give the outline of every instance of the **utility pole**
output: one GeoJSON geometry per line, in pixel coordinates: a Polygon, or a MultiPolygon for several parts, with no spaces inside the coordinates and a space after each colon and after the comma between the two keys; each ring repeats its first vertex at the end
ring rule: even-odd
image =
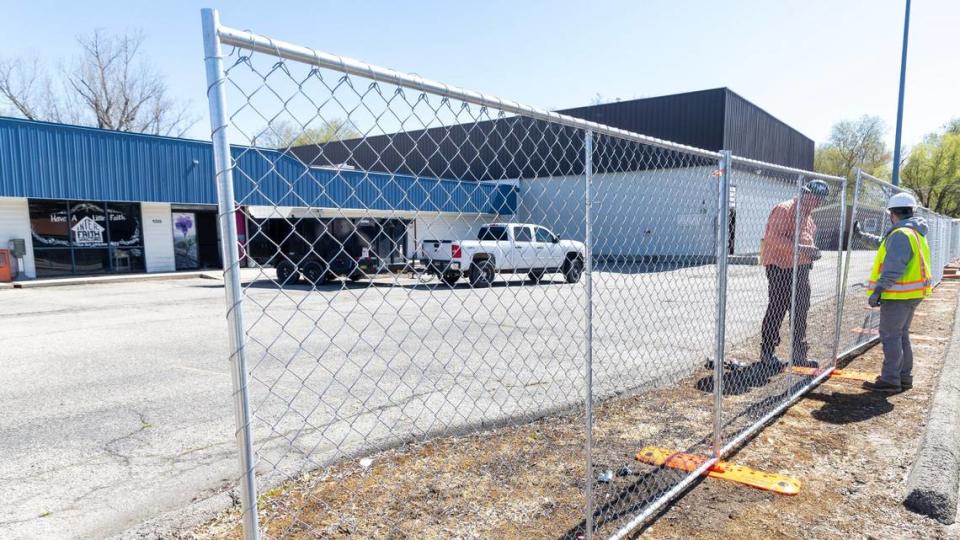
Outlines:
{"type": "Polygon", "coordinates": [[[894,185],[899,185],[900,179],[901,143],[904,100],[908,37],[911,0],[906,0],[901,63],[897,117],[896,124],[894,156],[893,161],[893,172],[892,181],[894,185]]]}

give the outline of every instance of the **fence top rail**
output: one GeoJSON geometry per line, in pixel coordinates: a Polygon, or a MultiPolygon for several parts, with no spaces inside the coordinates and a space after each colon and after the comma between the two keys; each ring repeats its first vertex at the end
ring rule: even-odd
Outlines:
{"type": "Polygon", "coordinates": [[[376,66],[360,61],[289,43],[251,32],[220,25],[216,31],[223,44],[262,53],[319,67],[359,76],[470,103],[540,120],[667,149],[720,160],[720,152],[684,145],[589,121],[502,99],[498,97],[460,88],[387,68],[376,66]]]}
{"type": "MultiPolygon", "coordinates": [[[[858,170],[858,171],[862,178],[877,183],[884,184],[886,188],[887,188],[910,193],[916,196],[916,192],[912,189],[893,185],[890,181],[878,178],[862,170],[858,170]]],[[[942,217],[948,219],[953,219],[948,216],[936,212],[928,208],[921,206],[917,207],[938,217],[942,217]]],[[[953,221],[960,221],[960,219],[957,219],[953,221]]]]}
{"type": "Polygon", "coordinates": [[[846,179],[842,177],[836,176],[780,165],[770,163],[734,155],[731,158],[734,164],[753,166],[773,170],[780,172],[802,175],[813,178],[825,179],[845,183],[846,179]]]}
{"type": "MultiPolygon", "coordinates": [[[[499,110],[509,113],[657,147],[720,160],[721,152],[681,144],[523,104],[475,91],[465,89],[406,73],[279,40],[249,31],[218,25],[217,34],[224,44],[347,74],[361,76],[366,78],[499,110]]],[[[844,182],[843,178],[751,159],[733,155],[732,162],[776,171],[844,182]]]]}
{"type": "Polygon", "coordinates": [[[858,169],[859,174],[864,178],[872,181],[888,185],[892,188],[898,189],[902,191],[910,191],[898,186],[894,186],[889,180],[885,180],[872,175],[861,169],[858,169]]]}

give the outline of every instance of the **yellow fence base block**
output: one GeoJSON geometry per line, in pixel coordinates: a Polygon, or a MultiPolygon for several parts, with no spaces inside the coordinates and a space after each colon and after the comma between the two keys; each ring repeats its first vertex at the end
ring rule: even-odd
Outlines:
{"type": "MultiPolygon", "coordinates": [[[[874,382],[877,378],[879,374],[873,373],[843,369],[835,369],[829,376],[830,379],[837,379],[853,381],[867,381],[874,382]]],[[[824,371],[823,370],[806,367],[795,367],[791,368],[791,373],[799,375],[815,377],[824,371]]]]}
{"type": "MultiPolygon", "coordinates": [[[[721,461],[706,471],[706,475],[713,478],[731,481],[764,490],[786,495],[795,495],[800,492],[801,482],[797,479],[777,474],[762,472],[744,466],[736,465],[721,461]]],[[[664,466],[691,472],[697,469],[708,459],[706,456],[679,452],[657,447],[644,447],[635,456],[637,460],[654,465],[664,466]]]]}

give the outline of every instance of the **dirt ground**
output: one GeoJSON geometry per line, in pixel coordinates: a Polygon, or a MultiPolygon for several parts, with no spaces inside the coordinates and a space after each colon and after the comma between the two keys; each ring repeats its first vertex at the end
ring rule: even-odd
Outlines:
{"type": "MultiPolygon", "coordinates": [[[[638,535],[644,538],[960,538],[958,531],[908,511],[901,505],[906,480],[923,430],[924,420],[952,327],[960,283],[947,281],[919,309],[914,322],[915,387],[893,397],[867,393],[855,382],[831,379],[813,390],[728,459],[734,463],[794,477],[803,483],[800,495],[783,496],[709,478],[700,480],[638,535]]],[[[567,415],[467,436],[438,438],[325,468],[263,494],[259,510],[266,537],[305,538],[576,538],[582,535],[585,474],[583,467],[584,422],[582,415],[567,415]]],[[[631,469],[596,487],[598,537],[606,536],[628,520],[644,502],[675,485],[684,474],[635,462],[632,457],[644,444],[706,453],[711,426],[709,372],[705,370],[669,388],[606,402],[595,409],[595,469],[590,475],[627,466],[631,469]]],[[[730,380],[731,426],[745,425],[771,407],[767,404],[758,408],[736,405],[775,400],[804,383],[798,376],[751,374],[747,386],[730,380]]],[[[184,536],[191,538],[239,538],[237,509],[184,536]]],[[[883,355],[877,346],[840,368],[879,373],[883,355]]]]}

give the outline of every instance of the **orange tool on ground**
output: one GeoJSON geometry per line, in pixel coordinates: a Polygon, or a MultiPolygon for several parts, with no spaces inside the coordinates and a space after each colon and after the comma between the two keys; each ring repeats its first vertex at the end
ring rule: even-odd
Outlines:
{"type": "MultiPolygon", "coordinates": [[[[854,381],[868,381],[872,382],[876,380],[878,375],[874,373],[843,369],[835,369],[829,376],[830,379],[840,379],[854,381]]],[[[825,370],[815,368],[805,367],[795,367],[791,368],[791,373],[806,376],[817,376],[825,370]]]]}
{"type": "MultiPolygon", "coordinates": [[[[732,481],[760,489],[786,495],[796,495],[800,490],[801,482],[797,479],[777,474],[767,473],[742,466],[720,461],[705,472],[708,477],[732,481]]],[[[635,456],[637,460],[654,465],[664,466],[691,472],[701,466],[708,458],[702,455],[677,452],[667,449],[655,447],[644,447],[635,456]]]]}

